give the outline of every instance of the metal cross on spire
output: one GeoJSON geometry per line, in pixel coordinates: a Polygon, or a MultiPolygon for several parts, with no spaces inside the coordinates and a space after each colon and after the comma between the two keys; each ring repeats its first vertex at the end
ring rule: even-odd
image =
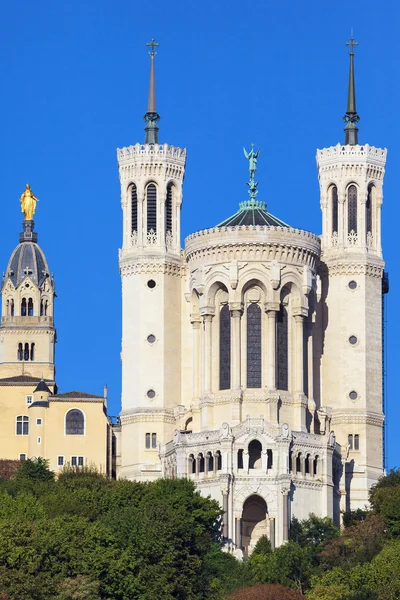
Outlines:
{"type": "Polygon", "coordinates": [[[155,48],[159,46],[159,43],[156,42],[154,38],[152,38],[152,40],[148,43],[146,43],[146,46],[151,48],[151,50],[149,53],[150,56],[153,57],[158,53],[156,51],[155,53],[155,48]]]}
{"type": "Polygon", "coordinates": [[[354,47],[358,45],[358,42],[356,42],[353,36],[353,30],[351,30],[351,36],[349,41],[345,43],[347,47],[348,45],[351,49],[349,53],[354,55],[354,47]]]}

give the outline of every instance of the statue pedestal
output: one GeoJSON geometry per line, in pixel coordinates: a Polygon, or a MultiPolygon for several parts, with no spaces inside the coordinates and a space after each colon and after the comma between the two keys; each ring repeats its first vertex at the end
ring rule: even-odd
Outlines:
{"type": "Polygon", "coordinates": [[[34,230],[34,221],[32,220],[25,220],[22,222],[23,228],[23,232],[20,233],[19,238],[20,243],[25,242],[32,242],[36,243],[38,239],[38,235],[34,230]]]}

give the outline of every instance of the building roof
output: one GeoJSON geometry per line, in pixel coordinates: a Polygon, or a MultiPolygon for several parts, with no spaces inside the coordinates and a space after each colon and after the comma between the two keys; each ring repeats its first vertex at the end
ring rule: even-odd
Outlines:
{"type": "Polygon", "coordinates": [[[41,380],[34,391],[35,392],[45,392],[50,394],[52,393],[50,389],[48,387],[43,378],[41,380]]]}
{"type": "Polygon", "coordinates": [[[10,278],[16,288],[28,275],[39,288],[45,279],[49,276],[49,270],[45,256],[42,250],[37,243],[24,241],[15,248],[12,254],[7,267],[6,276],[10,278]]]}
{"type": "Polygon", "coordinates": [[[102,396],[89,394],[84,392],[78,391],[70,391],[72,392],[60,393],[62,394],[57,394],[51,397],[51,401],[59,399],[61,400],[68,399],[79,399],[83,400],[88,399],[88,400],[92,399],[101,400],[103,401],[104,399],[102,396]]]}
{"type": "Polygon", "coordinates": [[[217,227],[253,226],[259,225],[260,226],[266,226],[291,227],[267,211],[265,202],[254,200],[250,200],[239,203],[239,211],[218,225],[217,227]]]}
{"type": "MultiPolygon", "coordinates": [[[[39,378],[27,375],[16,375],[18,376],[13,376],[0,379],[0,385],[28,385],[32,386],[34,385],[38,385],[40,382],[39,378]]],[[[50,380],[46,380],[46,384],[50,385],[54,385],[54,381],[50,380]]]]}

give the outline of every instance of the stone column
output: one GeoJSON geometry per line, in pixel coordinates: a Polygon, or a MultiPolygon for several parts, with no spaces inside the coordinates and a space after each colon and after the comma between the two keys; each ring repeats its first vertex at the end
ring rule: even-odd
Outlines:
{"type": "Polygon", "coordinates": [[[295,381],[295,391],[302,394],[304,393],[304,349],[303,326],[304,316],[300,314],[294,315],[295,323],[295,362],[296,366],[295,381]]]}
{"type": "Polygon", "coordinates": [[[358,219],[357,218],[358,234],[357,245],[365,247],[367,243],[366,238],[366,210],[367,192],[363,194],[359,193],[360,202],[359,205],[359,210],[357,215],[358,219]]]}
{"type": "Polygon", "coordinates": [[[203,316],[204,328],[204,393],[211,393],[212,377],[212,323],[213,315],[207,314],[203,316]]]}
{"type": "Polygon", "coordinates": [[[292,475],[294,476],[296,475],[297,463],[297,457],[298,453],[296,452],[292,452],[292,475]]]}
{"type": "Polygon", "coordinates": [[[200,323],[201,325],[200,315],[194,313],[191,317],[191,322],[193,330],[193,398],[198,399],[200,394],[200,323]]]}
{"type": "Polygon", "coordinates": [[[268,353],[267,351],[268,359],[267,384],[268,390],[276,390],[276,329],[277,313],[279,309],[279,305],[268,303],[266,309],[268,320],[268,353]]]}
{"type": "Polygon", "coordinates": [[[231,319],[231,389],[236,390],[240,390],[241,386],[241,326],[242,304],[238,302],[230,303],[231,319]]]}
{"type": "Polygon", "coordinates": [[[347,244],[347,229],[344,216],[344,210],[345,196],[338,193],[338,245],[342,247],[347,244]]]}
{"type": "Polygon", "coordinates": [[[222,492],[223,500],[223,537],[227,539],[228,537],[228,492],[227,490],[222,492]]]}
{"type": "Polygon", "coordinates": [[[281,488],[282,498],[282,516],[283,538],[283,542],[287,542],[289,538],[289,532],[288,509],[288,500],[289,488],[281,488]]]}
{"type": "Polygon", "coordinates": [[[242,545],[242,519],[240,518],[236,518],[235,521],[235,531],[236,547],[237,549],[241,549],[242,545]]]}
{"type": "Polygon", "coordinates": [[[307,350],[308,364],[307,366],[308,370],[308,398],[312,400],[314,396],[313,389],[313,359],[314,361],[313,354],[313,322],[310,318],[307,323],[308,337],[308,346],[307,350]]]}
{"type": "Polygon", "coordinates": [[[272,550],[275,550],[276,543],[275,538],[275,517],[274,519],[273,517],[269,519],[270,523],[270,541],[272,550]]]}

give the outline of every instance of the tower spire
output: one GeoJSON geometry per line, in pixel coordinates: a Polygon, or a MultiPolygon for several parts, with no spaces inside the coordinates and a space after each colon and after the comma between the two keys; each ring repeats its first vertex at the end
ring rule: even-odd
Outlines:
{"type": "Polygon", "coordinates": [[[148,104],[147,111],[144,117],[146,123],[145,130],[145,144],[158,144],[158,130],[159,130],[157,122],[161,119],[156,110],[155,76],[154,61],[156,53],[154,49],[160,45],[153,39],[145,45],[151,48],[150,54],[150,77],[149,81],[148,104]]]}
{"type": "Polygon", "coordinates": [[[353,33],[351,34],[350,40],[345,44],[351,48],[349,53],[350,59],[349,78],[348,87],[348,93],[347,108],[345,116],[343,118],[346,123],[344,131],[345,133],[345,145],[358,145],[358,128],[356,124],[360,119],[356,109],[355,79],[354,76],[354,55],[355,57],[354,47],[359,44],[354,40],[353,33]]]}

